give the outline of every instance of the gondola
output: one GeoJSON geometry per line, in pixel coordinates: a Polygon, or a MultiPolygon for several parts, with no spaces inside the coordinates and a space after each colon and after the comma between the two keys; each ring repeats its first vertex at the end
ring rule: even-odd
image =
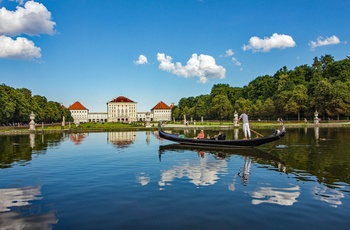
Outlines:
{"type": "Polygon", "coordinates": [[[183,135],[168,133],[162,130],[161,121],[158,126],[159,137],[168,140],[179,143],[184,145],[201,146],[215,146],[222,147],[239,148],[256,147],[265,144],[277,141],[284,137],[286,133],[285,127],[283,126],[282,130],[275,130],[271,135],[263,137],[249,139],[229,140],[220,140],[204,139],[206,138],[201,139],[189,138],[183,137],[183,135]]]}

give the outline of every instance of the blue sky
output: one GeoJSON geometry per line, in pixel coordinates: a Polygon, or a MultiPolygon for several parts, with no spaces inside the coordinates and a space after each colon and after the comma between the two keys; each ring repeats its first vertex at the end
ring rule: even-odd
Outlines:
{"type": "Polygon", "coordinates": [[[228,84],[234,87],[243,87],[258,76],[271,75],[284,66],[291,69],[304,64],[311,65],[314,57],[329,54],[336,60],[344,59],[349,53],[350,0],[323,1],[317,0],[139,0],[76,0],[72,1],[52,0],[33,1],[17,0],[0,0],[0,83],[16,88],[29,88],[34,95],[43,95],[49,100],[60,102],[67,107],[78,100],[92,112],[105,112],[107,102],[121,95],[125,96],[138,103],[138,111],[148,111],[160,101],[170,105],[173,101],[176,105],[181,98],[209,94],[214,84],[228,84]]]}

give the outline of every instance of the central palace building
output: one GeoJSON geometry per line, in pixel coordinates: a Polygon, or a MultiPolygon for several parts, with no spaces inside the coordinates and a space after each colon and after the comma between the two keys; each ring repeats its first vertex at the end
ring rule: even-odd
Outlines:
{"type": "Polygon", "coordinates": [[[145,121],[148,115],[151,121],[158,121],[162,120],[167,121],[171,121],[171,113],[173,105],[169,106],[162,101],[161,101],[152,108],[150,112],[137,112],[137,102],[135,102],[130,99],[123,96],[118,96],[120,97],[115,98],[107,103],[107,112],[89,112],[89,110],[78,101],[77,101],[68,107],[74,120],[74,123],[99,122],[115,122],[128,123],[140,121],[145,121]]]}

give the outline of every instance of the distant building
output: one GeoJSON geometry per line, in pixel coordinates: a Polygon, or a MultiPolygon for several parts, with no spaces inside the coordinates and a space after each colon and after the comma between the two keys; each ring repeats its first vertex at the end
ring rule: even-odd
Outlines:
{"type": "MultiPolygon", "coordinates": [[[[137,112],[137,121],[146,121],[147,113],[148,112],[137,112]]],[[[150,121],[153,121],[153,114],[151,113],[149,114],[150,118],[150,121]]]]}
{"type": "Polygon", "coordinates": [[[70,110],[72,118],[74,119],[74,123],[84,123],[88,122],[88,118],[89,110],[85,107],[78,101],[72,104],[72,105],[68,107],[68,110],[70,110]]]}
{"type": "Polygon", "coordinates": [[[153,114],[153,121],[171,121],[172,107],[169,106],[162,101],[161,100],[158,104],[151,109],[151,114],[153,114]]]}
{"type": "Polygon", "coordinates": [[[88,121],[91,122],[107,122],[108,118],[108,116],[107,112],[92,112],[88,114],[88,121]]]}
{"type": "Polygon", "coordinates": [[[116,98],[109,102],[107,102],[107,121],[110,122],[119,122],[128,123],[137,121],[137,103],[123,96],[120,96],[116,98]]]}
{"type": "Polygon", "coordinates": [[[120,96],[107,103],[107,112],[89,112],[89,110],[78,101],[68,107],[70,111],[75,123],[98,122],[120,122],[127,123],[139,121],[146,121],[147,115],[148,114],[150,121],[171,121],[172,109],[174,106],[173,102],[170,107],[162,101],[161,101],[151,109],[151,112],[137,112],[137,103],[123,96],[120,96]]]}

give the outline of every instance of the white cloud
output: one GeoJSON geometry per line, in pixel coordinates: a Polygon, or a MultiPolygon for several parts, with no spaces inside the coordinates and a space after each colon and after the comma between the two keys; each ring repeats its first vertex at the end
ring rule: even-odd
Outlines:
{"type": "MultiPolygon", "coordinates": [[[[8,1],[13,1],[19,3],[21,5],[25,4],[24,3],[24,0],[10,0],[8,1]]],[[[0,1],[1,3],[1,0],[0,1]]]]}
{"type": "Polygon", "coordinates": [[[241,48],[245,51],[250,49],[254,52],[269,52],[271,49],[276,48],[281,49],[288,48],[296,46],[296,44],[291,36],[283,34],[279,34],[275,33],[270,37],[271,38],[265,37],[262,39],[255,36],[251,37],[248,45],[245,45],[241,48]]]}
{"type": "Polygon", "coordinates": [[[216,65],[215,59],[211,56],[202,54],[198,56],[197,54],[193,54],[184,67],[180,62],[172,63],[172,57],[167,56],[163,53],[157,53],[157,59],[160,63],[159,65],[159,69],[167,71],[172,73],[178,76],[181,76],[186,78],[195,77],[199,77],[199,82],[204,83],[208,82],[209,79],[224,79],[225,77],[226,70],[223,66],[216,65]]]}
{"type": "Polygon", "coordinates": [[[139,55],[138,60],[134,62],[136,63],[134,64],[141,65],[149,63],[148,62],[147,57],[143,55],[139,55]]]}
{"type": "Polygon", "coordinates": [[[221,55],[221,57],[230,57],[234,55],[234,51],[233,53],[232,49],[227,50],[225,51],[225,55],[221,55]]]}
{"type": "Polygon", "coordinates": [[[13,40],[12,38],[5,36],[0,36],[0,58],[21,59],[29,59],[40,58],[41,56],[41,50],[40,48],[35,46],[33,42],[25,38],[19,37],[17,39],[13,40]]]}
{"type": "Polygon", "coordinates": [[[334,35],[328,38],[327,36],[324,40],[323,37],[318,37],[316,43],[315,41],[311,41],[309,42],[309,46],[310,46],[312,50],[316,48],[316,47],[323,46],[339,44],[340,42],[339,38],[336,36],[334,35]]]}
{"type": "MultiPolygon", "coordinates": [[[[26,38],[20,37],[13,39],[7,36],[16,36],[22,34],[26,34],[31,36],[41,34],[55,34],[54,28],[56,23],[51,20],[51,14],[43,4],[32,1],[27,1],[23,7],[17,6],[15,11],[10,11],[3,7],[0,10],[0,58],[25,59],[41,58],[41,49],[35,46],[34,43],[26,38]]],[[[21,5],[25,2],[21,0],[17,0],[15,1],[21,5]]]]}
{"type": "Polygon", "coordinates": [[[241,64],[236,58],[232,57],[231,61],[237,66],[241,66],[241,64]]]}
{"type": "Polygon", "coordinates": [[[35,35],[43,33],[48,34],[53,34],[56,23],[51,20],[51,14],[43,4],[32,1],[29,1],[25,3],[24,7],[17,6],[15,11],[10,11],[5,8],[4,7],[0,8],[0,35],[8,35],[13,36],[21,34],[35,35]]]}

